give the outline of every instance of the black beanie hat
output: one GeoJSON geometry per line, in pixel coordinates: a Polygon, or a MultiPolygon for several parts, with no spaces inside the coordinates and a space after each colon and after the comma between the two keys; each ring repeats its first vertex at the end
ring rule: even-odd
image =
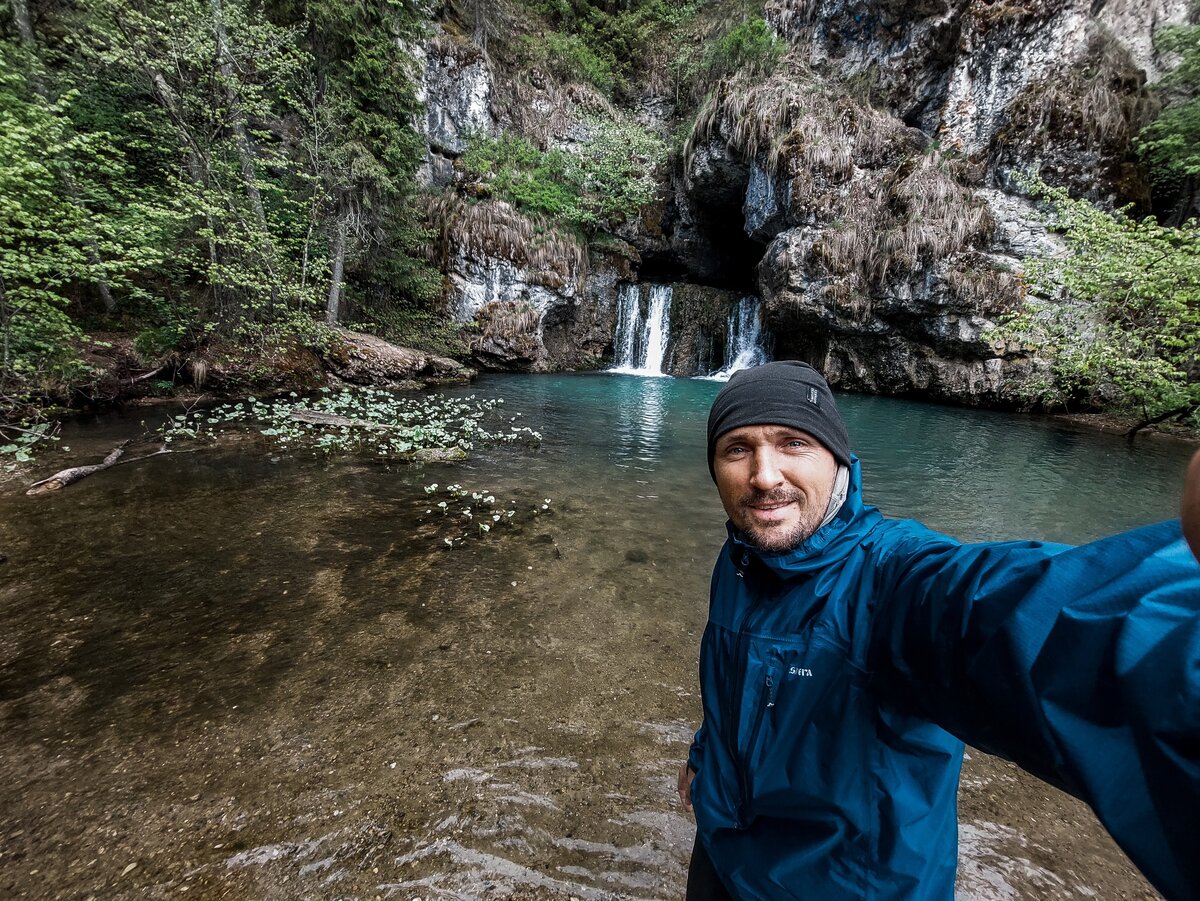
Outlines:
{"type": "Polygon", "coordinates": [[[714,400],[708,419],[708,460],[710,472],[715,477],[713,464],[716,442],[725,433],[746,425],[783,425],[805,431],[821,442],[842,465],[850,466],[850,450],[848,432],[834,402],[828,383],[812,366],[800,361],[778,361],[735,372],[714,400]]]}

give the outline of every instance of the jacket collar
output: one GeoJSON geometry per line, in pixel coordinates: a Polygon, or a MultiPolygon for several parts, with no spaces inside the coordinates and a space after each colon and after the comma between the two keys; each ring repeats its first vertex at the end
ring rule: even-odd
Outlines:
{"type": "Polygon", "coordinates": [[[780,578],[786,578],[820,569],[843,557],[859,544],[869,521],[880,516],[876,508],[864,504],[862,496],[860,460],[852,454],[849,485],[846,499],[836,517],[797,547],[789,551],[776,553],[760,550],[749,542],[741,531],[728,520],[726,526],[730,543],[737,557],[750,554],[780,578]]]}

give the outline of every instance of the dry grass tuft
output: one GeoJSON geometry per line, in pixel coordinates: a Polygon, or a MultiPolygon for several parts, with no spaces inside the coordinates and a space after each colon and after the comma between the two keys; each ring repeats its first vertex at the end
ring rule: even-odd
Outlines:
{"type": "Polygon", "coordinates": [[[697,147],[719,136],[731,151],[745,159],[762,159],[769,173],[814,171],[835,182],[849,178],[856,163],[875,165],[909,145],[904,124],[897,119],[831,89],[808,66],[791,53],[772,76],[761,81],[739,74],[722,80],[701,107],[684,148],[684,158],[687,163],[697,147]]]}
{"type": "Polygon", "coordinates": [[[891,182],[885,185],[866,177],[855,180],[847,191],[838,195],[838,215],[813,246],[812,257],[831,279],[825,293],[834,299],[847,298],[844,305],[853,312],[869,314],[868,294],[886,286],[893,278],[913,275],[937,261],[973,250],[987,242],[994,226],[986,206],[956,179],[953,164],[935,152],[911,159],[895,173],[891,182]]]}
{"type": "Polygon", "coordinates": [[[498,87],[504,92],[503,103],[506,117],[512,120],[512,130],[534,142],[543,151],[563,139],[580,120],[590,115],[601,115],[607,118],[617,118],[617,113],[608,98],[590,84],[574,82],[563,84],[549,74],[539,70],[515,74],[499,83],[498,87]]]}
{"type": "Polygon", "coordinates": [[[805,33],[816,21],[816,17],[820,4],[814,0],[767,0],[763,15],[768,24],[777,32],[794,40],[805,33]]]}
{"type": "Polygon", "coordinates": [[[587,247],[573,235],[556,230],[548,222],[522,213],[503,201],[495,200],[473,203],[452,192],[426,195],[425,212],[437,235],[434,246],[434,262],[446,271],[456,253],[464,252],[507,260],[529,272],[531,282],[558,290],[574,284],[576,291],[582,291],[588,269],[587,247]]]}
{"type": "Polygon", "coordinates": [[[936,260],[964,251],[985,241],[994,229],[994,223],[986,205],[955,180],[946,161],[940,153],[934,152],[917,158],[915,166],[889,187],[889,198],[899,221],[884,233],[880,250],[891,266],[916,270],[930,260],[936,260]]]}
{"type": "Polygon", "coordinates": [[[968,257],[963,262],[966,266],[952,268],[943,276],[943,281],[962,306],[978,314],[993,315],[1004,312],[1013,312],[1023,307],[1026,294],[1026,284],[1018,274],[982,263],[978,265],[968,257]]]}
{"type": "Polygon", "coordinates": [[[477,314],[477,321],[484,336],[511,342],[522,337],[539,335],[541,319],[536,308],[523,301],[496,301],[481,307],[477,314]]]}

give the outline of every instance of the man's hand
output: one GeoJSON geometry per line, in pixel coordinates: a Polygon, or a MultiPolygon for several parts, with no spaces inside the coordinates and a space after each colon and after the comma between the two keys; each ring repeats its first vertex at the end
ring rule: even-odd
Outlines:
{"type": "Polygon", "coordinates": [[[1200,560],[1200,450],[1193,456],[1186,475],[1181,514],[1183,532],[1186,540],[1194,555],[1200,560]]]}
{"type": "Polygon", "coordinates": [[[677,789],[681,805],[687,811],[692,811],[692,805],[690,792],[691,784],[695,774],[686,762],[680,767],[678,775],[677,789]]]}

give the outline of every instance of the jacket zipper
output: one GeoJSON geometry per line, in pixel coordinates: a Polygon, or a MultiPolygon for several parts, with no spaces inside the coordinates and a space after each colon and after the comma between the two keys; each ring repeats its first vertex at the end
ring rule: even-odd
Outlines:
{"type": "Polygon", "coordinates": [[[776,650],[771,650],[766,670],[764,693],[758,705],[754,721],[748,736],[745,755],[739,762],[739,773],[741,797],[739,801],[739,824],[744,826],[745,810],[751,795],[749,756],[755,746],[768,709],[774,707],[777,693],[778,684],[782,675],[782,659],[776,650]]]}
{"type": "MultiPolygon", "coordinates": [[[[737,693],[736,712],[732,718],[733,734],[728,742],[730,755],[737,772],[739,788],[739,797],[737,807],[738,828],[746,828],[748,816],[749,783],[746,757],[763,718],[761,705],[752,728],[746,755],[741,754],[737,746],[737,735],[745,693],[741,686],[745,677],[746,639],[747,626],[761,599],[757,593],[751,593],[748,581],[746,587],[750,600],[739,624],[735,644],[736,675],[730,684],[731,694],[737,693]]],[[[737,575],[745,581],[745,571],[751,561],[749,552],[743,551],[740,565],[736,568],[737,575]]],[[[732,703],[727,709],[733,710],[732,703]]]]}

